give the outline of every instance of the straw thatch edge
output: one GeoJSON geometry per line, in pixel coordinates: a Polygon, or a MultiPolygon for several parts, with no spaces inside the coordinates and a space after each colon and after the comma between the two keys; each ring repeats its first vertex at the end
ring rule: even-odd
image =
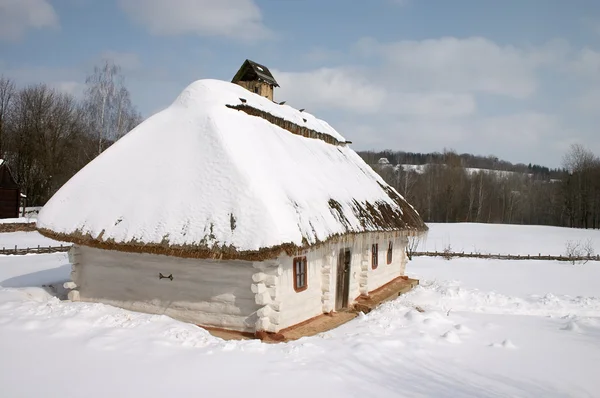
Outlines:
{"type": "Polygon", "coordinates": [[[102,235],[95,239],[90,235],[77,231],[71,234],[58,233],[45,228],[37,228],[38,232],[47,238],[100,249],[134,253],[140,253],[171,256],[185,258],[225,260],[263,261],[273,259],[284,253],[290,256],[295,256],[306,252],[307,250],[317,248],[326,244],[334,243],[358,237],[365,234],[381,233],[396,236],[418,236],[426,232],[428,228],[423,229],[391,230],[357,232],[333,235],[324,241],[320,241],[314,244],[305,243],[301,246],[291,243],[286,243],[275,246],[254,251],[239,251],[235,248],[230,246],[216,246],[212,248],[190,245],[169,245],[165,243],[158,244],[154,243],[142,243],[134,242],[124,243],[100,240],[102,235]]]}
{"type": "Polygon", "coordinates": [[[302,136],[309,138],[318,139],[335,146],[345,145],[347,142],[338,140],[334,137],[328,134],[324,133],[302,126],[277,116],[272,115],[272,114],[245,104],[234,105],[226,104],[227,108],[233,109],[244,112],[249,115],[262,118],[279,127],[293,134],[302,136]]]}

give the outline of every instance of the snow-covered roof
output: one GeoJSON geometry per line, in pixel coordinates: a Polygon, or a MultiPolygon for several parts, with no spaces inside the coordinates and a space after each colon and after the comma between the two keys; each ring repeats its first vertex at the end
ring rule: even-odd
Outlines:
{"type": "Polygon", "coordinates": [[[158,252],[163,248],[179,247],[182,252],[173,254],[190,256],[194,253],[219,253],[225,257],[236,258],[245,253],[294,247],[306,247],[346,233],[405,230],[421,231],[427,229],[418,214],[396,191],[391,188],[348,146],[331,144],[321,140],[294,134],[262,118],[228,107],[244,98],[247,105],[296,123],[303,119],[310,128],[344,140],[329,124],[307,113],[276,104],[235,84],[214,80],[199,80],[188,86],[171,106],[149,118],[91,162],[63,186],[42,209],[38,217],[38,227],[44,233],[63,240],[93,245],[112,244],[123,249],[158,252]]]}

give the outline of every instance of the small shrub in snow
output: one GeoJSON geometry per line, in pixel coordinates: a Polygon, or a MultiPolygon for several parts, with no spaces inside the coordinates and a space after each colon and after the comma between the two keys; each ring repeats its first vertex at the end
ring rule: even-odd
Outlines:
{"type": "Polygon", "coordinates": [[[571,260],[572,264],[579,263],[585,264],[595,253],[593,243],[591,239],[587,239],[585,242],[568,240],[565,245],[566,249],[566,254],[571,260]]]}
{"type": "Polygon", "coordinates": [[[420,237],[418,236],[412,236],[408,238],[408,242],[406,248],[406,253],[409,260],[412,260],[412,258],[418,247],[421,241],[420,237]]]}
{"type": "Polygon", "coordinates": [[[450,244],[449,244],[443,249],[443,253],[442,255],[446,260],[450,260],[452,257],[452,249],[450,244]]]}

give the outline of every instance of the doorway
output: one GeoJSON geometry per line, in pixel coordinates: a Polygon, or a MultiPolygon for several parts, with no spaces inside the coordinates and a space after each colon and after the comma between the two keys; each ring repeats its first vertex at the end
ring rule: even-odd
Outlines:
{"type": "Polygon", "coordinates": [[[349,296],[350,275],[351,261],[351,253],[350,249],[341,249],[339,253],[338,260],[336,283],[336,293],[335,310],[338,311],[348,308],[349,296]]]}

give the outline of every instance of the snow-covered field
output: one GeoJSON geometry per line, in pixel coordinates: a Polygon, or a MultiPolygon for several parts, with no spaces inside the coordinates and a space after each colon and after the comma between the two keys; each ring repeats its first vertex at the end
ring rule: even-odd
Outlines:
{"type": "Polygon", "coordinates": [[[16,246],[19,248],[35,248],[38,246],[46,247],[50,246],[55,247],[62,245],[70,245],[70,243],[57,241],[52,239],[47,238],[35,231],[26,232],[22,231],[17,232],[0,233],[0,248],[12,249],[16,246]]]}
{"type": "MultiPolygon", "coordinates": [[[[130,396],[147,398],[169,396],[252,397],[256,396],[315,397],[600,397],[598,370],[600,362],[600,265],[595,262],[579,265],[545,261],[509,261],[466,259],[419,258],[408,264],[408,274],[421,278],[421,287],[337,329],[287,344],[264,344],[258,341],[223,341],[194,326],[162,316],[135,313],[100,304],[60,302],[40,286],[68,280],[70,270],[66,253],[59,254],[0,257],[0,384],[3,397],[85,397],[130,396]]],[[[486,236],[497,234],[495,226],[487,226],[487,235],[475,226],[454,225],[453,240],[464,229],[462,244],[483,246],[486,236]]],[[[557,232],[545,227],[532,236],[531,247],[545,246],[557,232]]],[[[557,234],[565,238],[578,232],[566,229],[557,234]]],[[[493,242],[504,253],[513,248],[493,242]]],[[[428,242],[437,231],[433,226],[428,242]]]]}
{"type": "Polygon", "coordinates": [[[463,223],[446,224],[442,223],[429,223],[429,231],[427,237],[422,240],[418,248],[419,251],[436,251],[441,252],[448,247],[455,252],[478,252],[482,254],[543,255],[565,255],[567,241],[586,243],[590,239],[596,253],[600,253],[600,230],[584,229],[574,229],[555,227],[524,225],[511,225],[489,224],[463,223]]]}
{"type": "Polygon", "coordinates": [[[36,218],[34,218],[27,216],[28,217],[8,218],[0,219],[0,224],[9,224],[20,223],[18,224],[25,223],[34,223],[36,222],[36,218]]]}

